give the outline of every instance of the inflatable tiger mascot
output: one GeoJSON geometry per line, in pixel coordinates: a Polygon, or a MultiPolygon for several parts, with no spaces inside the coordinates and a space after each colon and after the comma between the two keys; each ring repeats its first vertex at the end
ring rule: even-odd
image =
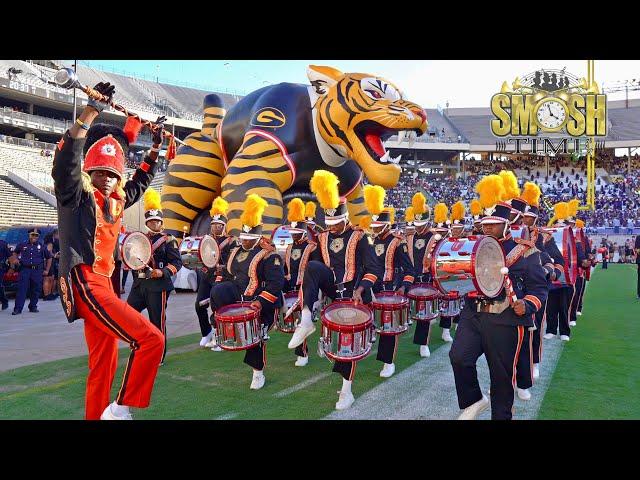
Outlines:
{"type": "Polygon", "coordinates": [[[427,131],[426,113],[421,107],[404,99],[399,89],[387,80],[363,73],[343,73],[330,67],[310,66],[307,71],[311,85],[284,83],[261,88],[243,98],[226,113],[218,96],[209,94],[204,100],[204,122],[201,131],[188,136],[169,166],[162,190],[162,205],[166,232],[177,236],[187,231],[194,235],[206,233],[209,223],[208,211],[214,198],[220,195],[228,202],[228,232],[237,236],[241,227],[240,217],[244,201],[249,194],[256,193],[269,202],[263,217],[263,233],[270,233],[281,225],[286,217],[283,205],[288,198],[299,196],[309,199],[309,182],[315,170],[322,169],[335,173],[340,180],[340,195],[346,197],[352,222],[357,225],[366,212],[363,196],[363,172],[370,183],[390,188],[396,185],[400,176],[399,157],[393,160],[383,146],[384,140],[403,131],[420,135],[427,131]]]}

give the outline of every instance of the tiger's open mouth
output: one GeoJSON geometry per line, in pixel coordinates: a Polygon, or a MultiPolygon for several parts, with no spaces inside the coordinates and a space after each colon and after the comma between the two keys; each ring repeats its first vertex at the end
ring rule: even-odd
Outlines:
{"type": "Polygon", "coordinates": [[[395,164],[399,164],[402,155],[392,158],[384,146],[384,142],[392,136],[397,134],[399,143],[405,139],[409,140],[411,146],[417,137],[422,133],[419,128],[408,130],[403,130],[386,127],[375,122],[371,121],[364,121],[355,127],[354,132],[369,154],[376,162],[384,164],[390,163],[395,164]]]}

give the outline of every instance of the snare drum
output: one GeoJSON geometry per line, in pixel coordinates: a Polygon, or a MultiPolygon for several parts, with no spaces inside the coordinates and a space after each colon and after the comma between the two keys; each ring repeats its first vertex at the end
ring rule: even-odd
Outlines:
{"type": "Polygon", "coordinates": [[[456,292],[460,297],[474,291],[487,298],[496,298],[503,289],[504,277],[500,270],[506,265],[504,252],[500,244],[495,238],[484,235],[472,235],[464,238],[446,238],[439,243],[434,252],[431,263],[431,271],[434,284],[442,293],[456,292]]]}
{"type": "Polygon", "coordinates": [[[219,247],[215,239],[208,235],[200,237],[186,237],[180,245],[180,253],[183,266],[190,269],[194,269],[203,267],[212,268],[216,266],[220,257],[219,247]]]}
{"type": "Polygon", "coordinates": [[[439,302],[440,292],[430,284],[423,283],[414,284],[407,292],[407,297],[410,302],[410,314],[413,319],[420,321],[430,321],[437,317],[439,312],[439,302]]]}
{"type": "Polygon", "coordinates": [[[284,294],[284,304],[278,316],[277,325],[277,329],[282,332],[291,334],[294,333],[296,326],[299,323],[301,314],[301,309],[299,304],[296,308],[289,316],[285,318],[285,314],[299,298],[299,291],[291,291],[284,294]]]}
{"type": "Polygon", "coordinates": [[[577,250],[574,235],[572,228],[568,226],[561,227],[547,228],[544,230],[552,235],[558,248],[564,260],[561,277],[552,282],[555,285],[570,286],[575,284],[578,272],[577,250]]]}
{"type": "Polygon", "coordinates": [[[249,302],[240,302],[227,305],[217,309],[214,316],[217,330],[217,340],[218,344],[222,349],[232,351],[245,350],[258,345],[261,340],[260,309],[249,302]]]}
{"type": "Polygon", "coordinates": [[[409,302],[407,298],[394,292],[388,291],[382,291],[375,295],[375,299],[370,305],[373,311],[373,319],[376,331],[382,335],[398,335],[407,331],[408,327],[408,306],[409,302]]]}
{"type": "Polygon", "coordinates": [[[137,271],[148,267],[152,254],[152,246],[147,235],[141,232],[128,232],[130,233],[120,234],[118,240],[120,247],[120,251],[122,262],[131,270],[137,271]]]}
{"type": "Polygon", "coordinates": [[[457,292],[453,292],[442,296],[440,302],[440,312],[441,316],[453,318],[454,317],[460,315],[461,307],[461,299],[457,292]]]}
{"type": "Polygon", "coordinates": [[[350,299],[337,300],[323,308],[321,313],[322,331],[320,346],[328,358],[335,361],[357,361],[367,356],[370,352],[372,343],[373,317],[371,310],[364,304],[356,304],[350,299]]]}

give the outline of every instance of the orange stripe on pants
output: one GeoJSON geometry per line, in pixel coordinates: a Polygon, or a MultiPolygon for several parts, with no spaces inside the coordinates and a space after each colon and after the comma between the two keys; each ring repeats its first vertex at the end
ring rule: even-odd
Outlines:
{"type": "Polygon", "coordinates": [[[117,399],[119,404],[143,409],[148,406],[164,346],[163,334],[142,315],[116,296],[110,278],[95,274],[89,265],[79,265],[72,273],[72,289],[78,316],[84,320],[86,341],[89,353],[89,373],[87,377],[85,419],[99,419],[102,412],[110,404],[110,392],[117,365],[118,338],[130,344],[131,352],[123,377],[123,381],[117,399]]]}

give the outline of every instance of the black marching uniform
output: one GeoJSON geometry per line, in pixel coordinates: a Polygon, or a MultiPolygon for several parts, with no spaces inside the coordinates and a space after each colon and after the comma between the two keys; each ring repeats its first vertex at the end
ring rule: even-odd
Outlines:
{"type": "MultiPolygon", "coordinates": [[[[586,285],[588,281],[587,273],[591,268],[591,262],[588,267],[584,269],[584,273],[581,290],[578,297],[577,312],[582,312],[584,293],[586,289],[586,285]]],[[[585,235],[584,239],[585,239],[586,244],[584,245],[585,255],[588,260],[590,260],[594,257],[591,256],[592,252],[592,246],[589,238],[585,235]]]]}
{"type": "MultiPolygon", "coordinates": [[[[420,234],[417,232],[407,235],[406,239],[408,256],[414,267],[415,282],[423,283],[431,283],[430,263],[425,257],[431,242],[436,242],[432,238],[434,234],[427,229],[426,233],[420,234]]],[[[430,328],[430,321],[417,320],[413,339],[413,343],[419,345],[428,345],[430,328]]]]}
{"type": "MultiPolygon", "coordinates": [[[[212,327],[207,310],[207,302],[209,301],[212,287],[217,282],[221,281],[223,277],[216,274],[216,268],[209,268],[205,266],[196,269],[197,281],[198,285],[195,304],[195,310],[199,321],[202,337],[206,337],[212,332],[212,327]],[[205,302],[204,306],[201,302],[205,302]]],[[[213,237],[217,243],[220,251],[220,258],[218,264],[225,266],[231,250],[236,245],[235,237],[222,235],[213,237]]]]}
{"type": "MultiPolygon", "coordinates": [[[[349,224],[341,234],[335,235],[328,230],[318,234],[318,247],[312,254],[312,259],[304,273],[302,288],[303,295],[302,306],[312,311],[314,303],[318,300],[319,291],[333,300],[339,297],[339,290],[343,289],[341,297],[346,298],[352,298],[354,290],[360,286],[364,288],[362,298],[364,305],[371,302],[371,287],[382,274],[376,265],[371,263],[370,246],[363,230],[349,224]]],[[[333,371],[341,374],[345,380],[352,381],[355,373],[355,362],[347,362],[335,361],[333,371]]]]}
{"type": "MultiPolygon", "coordinates": [[[[407,243],[399,236],[388,231],[372,240],[373,245],[369,252],[372,257],[372,263],[376,263],[376,271],[383,271],[382,277],[378,277],[373,287],[374,294],[384,291],[394,291],[403,286],[406,291],[414,283],[415,277],[414,268],[408,253],[407,243]]],[[[388,364],[394,363],[398,342],[399,335],[380,335],[377,355],[376,359],[388,364]]]]}
{"type": "Polygon", "coordinates": [[[482,393],[478,382],[476,364],[479,357],[484,353],[489,367],[491,380],[491,401],[492,419],[511,420],[516,380],[516,365],[525,334],[525,330],[533,326],[533,315],[540,309],[546,300],[547,284],[539,253],[531,242],[519,239],[513,240],[510,234],[499,240],[506,254],[510,277],[516,297],[525,300],[526,309],[524,315],[518,316],[510,305],[505,290],[497,298],[489,300],[467,297],[456,334],[449,354],[454,373],[459,406],[462,410],[481,400],[482,393]]]}
{"type": "Polygon", "coordinates": [[[175,237],[162,233],[156,233],[148,232],[148,236],[152,246],[151,269],[161,269],[164,275],[159,278],[145,278],[146,273],[144,269],[133,273],[133,284],[127,299],[127,303],[139,312],[147,308],[150,321],[161,331],[164,337],[164,349],[161,364],[166,356],[167,341],[166,330],[166,309],[169,296],[174,287],[171,277],[177,273],[182,266],[181,257],[175,237]]]}
{"type": "Polygon", "coordinates": [[[5,295],[4,280],[5,273],[10,269],[8,261],[12,254],[7,244],[4,240],[0,240],[0,301],[2,306],[2,310],[8,309],[8,300],[5,295]]]}
{"type": "MultiPolygon", "coordinates": [[[[301,288],[305,271],[314,251],[316,250],[317,244],[308,238],[311,234],[307,232],[307,238],[289,245],[286,250],[285,255],[284,269],[285,277],[285,286],[284,291],[287,292],[297,290],[301,288]]],[[[308,357],[308,347],[306,338],[303,343],[295,348],[295,355],[302,357],[308,357]]],[[[307,227],[309,232],[310,228],[307,227]]]]}
{"type": "Polygon", "coordinates": [[[582,266],[583,261],[587,259],[587,250],[577,235],[576,238],[576,245],[578,268],[578,275],[575,282],[569,305],[569,321],[577,322],[577,314],[579,302],[584,287],[585,279],[585,271],[582,266]]]}
{"type": "MultiPolygon", "coordinates": [[[[234,246],[230,251],[221,280],[214,285],[210,294],[210,304],[213,311],[224,306],[241,301],[259,301],[261,305],[260,317],[263,333],[268,332],[272,326],[279,309],[282,305],[282,291],[284,284],[284,275],[281,258],[274,248],[261,239],[259,243],[252,249],[248,251],[239,246],[234,246]]],[[[266,363],[266,345],[263,339],[259,344],[245,351],[244,362],[256,370],[263,370],[266,363]]],[[[215,324],[214,315],[211,315],[211,323],[215,324]]]]}

